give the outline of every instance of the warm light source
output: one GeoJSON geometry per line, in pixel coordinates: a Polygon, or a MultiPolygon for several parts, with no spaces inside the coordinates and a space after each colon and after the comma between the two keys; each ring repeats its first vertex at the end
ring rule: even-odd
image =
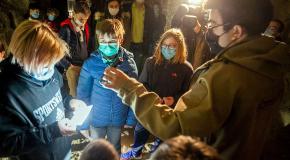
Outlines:
{"type": "Polygon", "coordinates": [[[204,0],[188,0],[188,3],[196,5],[201,5],[202,4],[204,0]]]}

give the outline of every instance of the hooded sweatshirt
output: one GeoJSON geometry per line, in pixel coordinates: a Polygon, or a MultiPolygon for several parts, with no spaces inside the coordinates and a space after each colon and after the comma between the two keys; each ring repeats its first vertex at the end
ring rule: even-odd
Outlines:
{"type": "Polygon", "coordinates": [[[118,92],[124,102],[131,106],[137,118],[143,126],[156,136],[164,140],[181,134],[196,137],[207,137],[209,144],[214,146],[218,151],[223,159],[228,160],[259,160],[273,118],[273,114],[278,108],[283,92],[283,77],[288,68],[290,56],[287,46],[270,38],[260,36],[250,38],[225,50],[212,60],[203,65],[195,72],[200,74],[195,82],[193,82],[188,92],[181,96],[173,110],[167,106],[159,104],[158,96],[154,93],[146,91],[145,87],[135,80],[125,81],[118,92]]]}
{"type": "Polygon", "coordinates": [[[62,136],[57,122],[65,117],[65,113],[70,109],[65,110],[64,103],[67,99],[62,96],[61,88],[62,84],[62,76],[55,70],[54,75],[49,79],[45,81],[39,81],[29,75],[17,64],[11,64],[11,56],[0,63],[1,74],[0,72],[0,153],[0,157],[7,156],[5,157],[15,156],[19,159],[28,160],[58,160],[63,159],[69,153],[71,146],[71,138],[62,136]]]}

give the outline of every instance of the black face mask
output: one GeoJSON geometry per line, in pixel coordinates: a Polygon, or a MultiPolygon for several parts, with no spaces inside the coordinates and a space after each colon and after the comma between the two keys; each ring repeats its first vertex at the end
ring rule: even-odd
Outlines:
{"type": "Polygon", "coordinates": [[[220,36],[215,35],[213,32],[213,28],[209,28],[211,29],[208,29],[205,35],[205,38],[209,46],[211,53],[212,54],[217,55],[217,53],[218,53],[224,48],[220,46],[218,42],[219,41],[219,37],[223,35],[222,33],[220,36]]]}
{"type": "Polygon", "coordinates": [[[224,49],[224,47],[220,46],[218,42],[220,37],[224,35],[224,34],[228,32],[229,31],[226,31],[220,35],[217,35],[213,33],[213,29],[217,27],[224,26],[228,26],[231,24],[229,23],[225,23],[223,24],[217,25],[208,29],[205,35],[205,38],[210,48],[211,54],[217,55],[220,51],[224,49]]]}

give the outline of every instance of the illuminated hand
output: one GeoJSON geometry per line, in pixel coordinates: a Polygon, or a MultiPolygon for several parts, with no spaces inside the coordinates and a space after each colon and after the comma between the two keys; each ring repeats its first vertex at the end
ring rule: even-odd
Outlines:
{"type": "Polygon", "coordinates": [[[163,97],[164,104],[165,104],[169,106],[173,105],[174,101],[174,98],[172,97],[163,97]]]}
{"type": "Polygon", "coordinates": [[[123,83],[124,82],[129,80],[130,79],[125,73],[120,70],[113,67],[109,67],[105,70],[103,80],[104,80],[102,84],[107,88],[111,89],[115,91],[118,91],[121,87],[123,83]]]}
{"type": "Polygon", "coordinates": [[[72,124],[70,120],[66,118],[64,119],[63,119],[60,121],[58,121],[58,126],[62,135],[65,136],[70,136],[76,133],[76,126],[72,124]]]}

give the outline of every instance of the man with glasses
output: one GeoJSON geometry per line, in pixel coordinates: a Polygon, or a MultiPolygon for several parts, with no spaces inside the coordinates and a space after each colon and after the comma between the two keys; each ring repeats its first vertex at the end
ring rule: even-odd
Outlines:
{"type": "Polygon", "coordinates": [[[208,34],[214,37],[215,44],[222,49],[215,58],[197,69],[190,88],[177,102],[174,109],[172,109],[166,105],[160,104],[158,95],[152,92],[148,92],[139,82],[127,76],[119,70],[112,68],[106,69],[104,78],[108,80],[104,85],[116,91],[123,99],[123,101],[130,105],[142,125],[152,133],[163,140],[182,134],[194,137],[207,137],[208,143],[214,146],[222,156],[222,159],[231,160],[259,160],[271,125],[274,113],[278,109],[284,89],[283,78],[286,72],[290,56],[288,52],[288,48],[285,44],[275,41],[271,38],[260,35],[266,28],[272,17],[272,6],[270,0],[208,0],[205,6],[210,10],[210,22],[208,34]]]}
{"type": "Polygon", "coordinates": [[[133,54],[124,49],[121,45],[123,40],[124,30],[121,22],[116,19],[106,19],[100,23],[98,36],[99,48],[94,52],[91,55],[84,63],[80,75],[77,88],[77,98],[83,100],[89,105],[93,105],[91,113],[83,126],[80,126],[79,130],[90,130],[91,135],[88,135],[86,131],[82,131],[84,136],[90,139],[98,139],[107,137],[107,140],[114,145],[115,149],[120,153],[121,149],[120,138],[121,140],[121,127],[125,125],[132,126],[136,124],[136,120],[132,110],[124,105],[116,93],[102,86],[103,81],[102,79],[104,70],[108,67],[111,66],[118,68],[133,78],[137,78],[137,67],[133,58],[133,54]]]}

